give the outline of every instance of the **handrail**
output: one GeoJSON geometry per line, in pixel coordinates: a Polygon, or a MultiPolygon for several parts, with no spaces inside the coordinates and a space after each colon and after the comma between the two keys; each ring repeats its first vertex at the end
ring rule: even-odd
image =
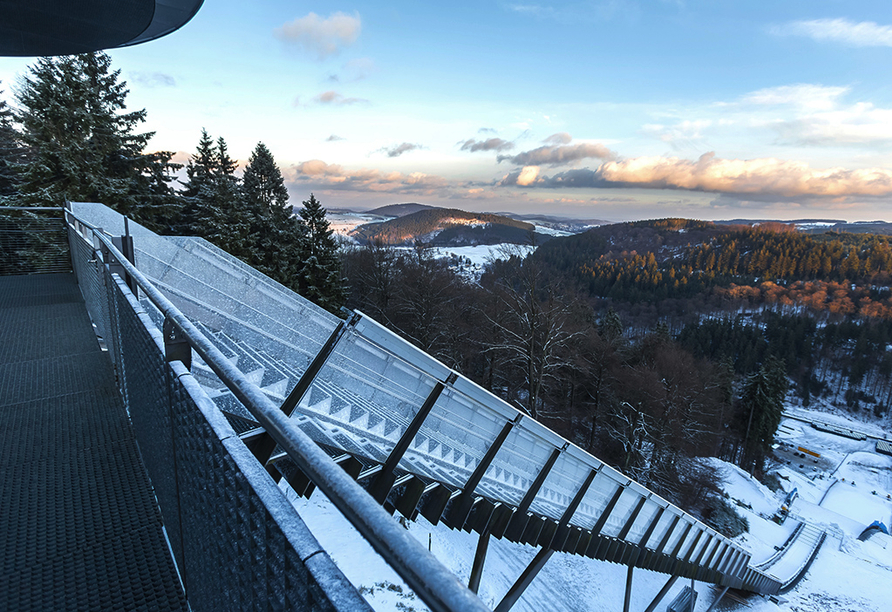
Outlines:
{"type": "MultiPolygon", "coordinates": [[[[184,335],[195,350],[296,464],[329,499],[429,608],[437,612],[489,612],[489,608],[450,571],[404,529],[353,480],[255,385],[237,368],[116,248],[108,236],[91,227],[95,235],[165,317],[169,318],[184,335]]],[[[89,226],[70,210],[65,209],[65,213],[84,225],[89,226]]]]}
{"type": "Polygon", "coordinates": [[[827,532],[825,530],[816,541],[816,543],[803,564],[796,572],[791,579],[781,585],[779,592],[781,594],[787,593],[795,587],[808,571],[817,555],[827,536],[827,532]]]}
{"type": "Polygon", "coordinates": [[[781,558],[789,547],[798,536],[800,532],[804,527],[805,523],[800,522],[794,529],[783,545],[776,550],[774,554],[767,559],[751,567],[764,573],[781,558]]]}
{"type": "Polygon", "coordinates": [[[28,211],[47,212],[52,211],[61,213],[66,210],[62,207],[44,207],[12,206],[0,206],[0,211],[10,210],[23,211],[28,211]]]}

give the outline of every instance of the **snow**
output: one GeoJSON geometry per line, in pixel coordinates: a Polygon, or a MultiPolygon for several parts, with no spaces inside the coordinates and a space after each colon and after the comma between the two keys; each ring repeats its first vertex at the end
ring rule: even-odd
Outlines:
{"type": "MultiPolygon", "coordinates": [[[[427,609],[339,513],[318,491],[309,501],[291,494],[291,499],[303,519],[346,576],[356,585],[376,611],[422,612],[427,609]]],[[[555,553],[512,610],[519,612],[579,612],[589,610],[620,609],[623,604],[627,568],[616,564],[596,561],[578,556],[555,553]]],[[[482,577],[479,594],[484,603],[493,609],[537,553],[537,549],[503,540],[491,539],[482,577]]],[[[469,579],[478,535],[430,525],[422,516],[407,528],[425,547],[430,543],[430,551],[465,583],[469,579]]],[[[632,610],[644,610],[669,576],[636,568],[633,578],[632,610]]],[[[696,583],[705,608],[714,596],[709,585],[696,583]]],[[[690,581],[678,581],[664,600],[665,605],[690,581]]]]}
{"type": "MultiPolygon", "coordinates": [[[[473,281],[478,281],[485,268],[490,262],[500,258],[505,259],[512,254],[525,257],[534,251],[536,247],[525,245],[503,244],[454,247],[431,247],[431,253],[434,258],[452,260],[464,260],[460,264],[450,266],[454,271],[466,279],[473,281]]],[[[396,247],[397,250],[412,251],[412,247],[396,247]]]]}
{"type": "MultiPolygon", "coordinates": [[[[864,612],[889,609],[892,598],[892,537],[880,533],[863,543],[856,538],[874,519],[892,524],[892,501],[884,498],[892,489],[892,458],[874,454],[871,441],[856,441],[816,431],[806,423],[786,418],[782,423],[773,469],[779,474],[782,489],[774,493],[738,467],[715,459],[708,460],[719,472],[728,498],[751,508],[735,506],[750,522],[750,531],[735,540],[752,553],[753,564],[771,557],[802,520],[816,535],[826,530],[828,537],[804,579],[778,603],[757,595],[744,595],[744,606],[755,612],[864,612]],[[781,526],[770,520],[785,496],[795,485],[801,496],[794,502],[789,519],[781,526]],[[794,456],[799,446],[821,453],[816,463],[794,456]]],[[[411,612],[427,609],[326,499],[318,491],[310,500],[299,498],[286,488],[297,510],[338,565],[377,610],[411,612]]],[[[522,612],[576,612],[615,609],[622,607],[627,569],[623,566],[556,552],[513,609],[522,612]]],[[[409,531],[463,581],[468,581],[478,535],[432,525],[421,517],[406,524],[409,531]]],[[[533,547],[493,539],[490,544],[480,589],[481,600],[494,608],[536,553],[533,547]]],[[[631,609],[644,610],[668,577],[645,570],[634,570],[631,609]]],[[[769,571],[778,574],[795,572],[811,548],[805,541],[798,548],[792,544],[790,557],[778,561],[769,571]]],[[[698,599],[695,612],[705,612],[719,592],[711,585],[697,582],[698,599]]],[[[664,610],[673,597],[691,582],[679,579],[656,610],[664,610]]],[[[739,609],[739,605],[726,595],[716,610],[739,609]]],[[[838,417],[834,422],[855,429],[861,424],[838,417]]]]}
{"type": "Polygon", "coordinates": [[[332,230],[337,234],[347,237],[352,230],[361,225],[369,223],[378,223],[387,221],[396,218],[394,217],[370,214],[349,212],[333,212],[329,211],[326,216],[332,230]]]}
{"type": "Polygon", "coordinates": [[[569,236],[574,234],[574,232],[558,229],[545,225],[538,224],[534,223],[535,231],[536,233],[554,236],[559,237],[569,236]]]}
{"type": "Polygon", "coordinates": [[[797,229],[801,231],[812,229],[825,228],[829,228],[835,226],[840,222],[834,221],[825,221],[823,222],[817,222],[799,223],[795,224],[797,229]]]}

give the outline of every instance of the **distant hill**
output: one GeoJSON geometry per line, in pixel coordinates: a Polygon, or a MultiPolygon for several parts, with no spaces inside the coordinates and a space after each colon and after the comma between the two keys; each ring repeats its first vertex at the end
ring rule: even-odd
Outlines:
{"type": "Polygon", "coordinates": [[[372,214],[390,217],[402,217],[419,212],[419,211],[437,209],[437,207],[415,203],[401,203],[399,204],[394,204],[381,207],[368,211],[367,214],[372,214]]]}
{"type": "MultiPolygon", "coordinates": [[[[862,303],[876,310],[869,302],[889,292],[877,288],[889,286],[892,276],[892,241],[885,236],[829,231],[819,234],[809,234],[797,231],[792,223],[762,222],[754,226],[722,224],[680,219],[663,219],[602,226],[577,235],[554,239],[537,250],[531,257],[551,268],[553,277],[563,276],[591,295],[632,302],[656,302],[669,298],[688,298],[720,288],[729,288],[737,295],[746,292],[733,287],[753,287],[773,300],[788,288],[799,291],[797,283],[805,283],[809,295],[819,289],[827,294],[838,289],[827,289],[827,284],[839,284],[839,291],[854,291],[854,287],[864,288],[867,301],[859,295],[849,296],[850,304],[837,306],[851,310],[862,303]]],[[[832,295],[811,299],[818,306],[829,307],[832,295]]],[[[790,302],[804,301],[802,295],[788,296],[790,302]]]]}
{"type": "MultiPolygon", "coordinates": [[[[355,229],[350,235],[360,242],[379,242],[392,245],[412,244],[418,239],[436,246],[463,246],[506,243],[528,244],[532,233],[538,245],[552,238],[545,234],[535,234],[535,225],[496,214],[472,213],[456,209],[424,207],[420,210],[382,223],[365,224],[355,229]]],[[[395,207],[385,207],[371,212],[378,214],[394,214],[381,211],[395,207]]],[[[406,204],[393,206],[414,206],[406,204]]]]}
{"type": "Polygon", "coordinates": [[[794,226],[798,231],[809,234],[822,234],[826,232],[885,235],[892,235],[892,223],[880,220],[849,222],[843,220],[827,219],[800,219],[788,221],[766,220],[752,220],[737,219],[725,221],[715,221],[719,225],[743,225],[753,227],[759,227],[769,225],[785,225],[794,226]]]}
{"type": "Polygon", "coordinates": [[[520,214],[509,212],[500,212],[495,214],[497,214],[509,217],[516,220],[531,222],[539,226],[547,227],[556,230],[572,233],[579,233],[591,228],[611,224],[615,222],[601,219],[583,219],[554,216],[542,214],[520,214]]]}

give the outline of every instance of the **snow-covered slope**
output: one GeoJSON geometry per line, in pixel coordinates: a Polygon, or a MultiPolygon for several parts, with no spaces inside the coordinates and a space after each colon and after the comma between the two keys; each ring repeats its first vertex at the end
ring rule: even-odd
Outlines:
{"type": "MultiPolygon", "coordinates": [[[[848,440],[817,431],[802,422],[785,420],[782,426],[784,443],[813,449],[823,455],[819,463],[778,465],[783,489],[774,493],[737,467],[714,459],[709,461],[720,471],[728,497],[752,508],[739,508],[749,521],[751,531],[736,540],[752,552],[754,564],[771,556],[792,532],[799,520],[829,534],[827,539],[804,579],[778,604],[756,595],[746,596],[745,607],[756,612],[871,612],[892,609],[892,537],[880,534],[863,543],[856,538],[873,519],[892,523],[892,501],[885,497],[892,492],[892,458],[875,454],[872,442],[848,440]],[[795,486],[802,492],[784,526],[770,520],[788,490],[795,486]]],[[[358,585],[376,610],[409,612],[427,610],[396,575],[319,492],[309,500],[290,494],[293,504],[351,581],[358,585]]],[[[622,609],[627,568],[572,555],[555,554],[513,609],[519,612],[578,612],[622,609]]],[[[495,540],[491,541],[479,594],[485,603],[495,607],[537,552],[532,547],[495,540]]],[[[468,580],[478,536],[433,525],[420,517],[418,521],[406,525],[410,532],[463,580],[468,580]]],[[[645,610],[668,576],[636,569],[633,576],[632,610],[645,610]]],[[[697,583],[698,598],[696,612],[704,612],[719,593],[712,585],[697,583]]],[[[662,611],[688,581],[678,581],[657,609],[662,611]]],[[[741,609],[732,599],[724,599],[718,610],[741,609]]],[[[773,571],[793,571],[779,564],[773,571]]],[[[787,565],[798,565],[791,555],[787,565]]]]}

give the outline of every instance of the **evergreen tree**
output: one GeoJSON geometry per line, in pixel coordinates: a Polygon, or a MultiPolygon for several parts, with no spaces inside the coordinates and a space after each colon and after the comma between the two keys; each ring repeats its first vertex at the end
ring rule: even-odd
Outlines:
{"type": "Polygon", "coordinates": [[[288,204],[289,195],[280,171],[267,147],[262,143],[258,143],[248,162],[242,179],[242,191],[246,209],[253,217],[250,233],[252,251],[251,264],[283,284],[298,290],[299,286],[297,280],[301,267],[301,247],[304,227],[298,225],[288,204]]]}
{"type": "Polygon", "coordinates": [[[221,223],[207,238],[231,254],[245,261],[250,261],[252,254],[250,231],[253,219],[250,211],[246,208],[238,178],[234,174],[238,163],[228,155],[228,148],[222,136],[217,141],[214,156],[213,172],[210,185],[203,187],[200,196],[204,198],[217,213],[221,223]]]}
{"type": "Polygon", "coordinates": [[[16,117],[21,126],[23,143],[30,151],[30,158],[22,167],[21,197],[25,204],[63,204],[66,200],[102,202],[125,214],[132,214],[143,195],[139,188],[153,182],[139,177],[163,175],[170,169],[169,156],[143,156],[143,151],[152,133],[135,133],[136,126],[145,121],[146,110],[126,112],[127,82],[119,81],[120,71],[111,69],[111,58],[103,52],[53,58],[40,58],[23,79],[17,95],[19,107],[16,117]]]}
{"type": "Polygon", "coordinates": [[[24,150],[21,146],[19,134],[17,133],[13,124],[13,114],[4,100],[0,100],[0,203],[2,203],[17,192],[19,179],[17,168],[24,160],[24,150]]]}
{"type": "Polygon", "coordinates": [[[243,176],[243,188],[246,200],[252,208],[261,211],[262,215],[278,220],[290,217],[292,212],[288,206],[289,195],[284,183],[282,175],[269,149],[262,143],[258,143],[250,158],[243,176]]]}
{"type": "Polygon", "coordinates": [[[744,437],[744,462],[759,472],[765,456],[770,449],[782,418],[783,403],[788,387],[784,361],[771,356],[765,362],[757,373],[751,375],[747,380],[741,396],[742,417],[746,419],[746,427],[744,437]]]}
{"type": "Polygon", "coordinates": [[[131,215],[149,229],[163,235],[176,234],[180,225],[185,201],[173,186],[174,180],[173,173],[182,168],[182,164],[170,162],[174,152],[160,151],[141,156],[145,163],[142,171],[133,182],[132,192],[135,197],[135,202],[131,211],[131,215]]]}
{"type": "Polygon", "coordinates": [[[299,279],[300,293],[324,308],[333,312],[340,308],[344,303],[346,292],[341,276],[340,263],[337,252],[338,247],[326,216],[326,211],[311,193],[309,200],[303,202],[303,208],[299,211],[300,219],[298,223],[304,230],[305,235],[301,245],[301,256],[302,266],[299,279]]]}
{"type": "Polygon", "coordinates": [[[213,208],[212,203],[208,197],[210,192],[216,168],[216,153],[214,141],[203,127],[196,151],[191,157],[186,166],[187,180],[184,184],[184,189],[181,194],[185,201],[181,222],[180,233],[190,235],[206,236],[217,232],[221,221],[219,212],[213,208]]]}

